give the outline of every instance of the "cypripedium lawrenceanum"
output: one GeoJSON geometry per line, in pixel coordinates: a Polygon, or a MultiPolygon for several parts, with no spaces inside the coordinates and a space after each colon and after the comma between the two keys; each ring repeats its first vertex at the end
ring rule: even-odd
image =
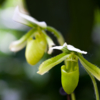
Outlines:
{"type": "MultiPolygon", "coordinates": [[[[32,17],[28,15],[24,14],[20,12],[18,7],[16,7],[14,14],[13,19],[18,22],[26,25],[32,28],[32,29],[18,40],[11,43],[10,48],[11,51],[16,52],[22,49],[26,46],[25,56],[28,63],[32,65],[34,65],[42,58],[44,54],[47,49],[47,44],[49,47],[49,48],[53,46],[54,44],[50,37],[46,34],[45,30],[44,30],[47,26],[45,22],[40,22],[35,19],[32,17]]],[[[53,52],[50,50],[48,50],[49,55],[51,53],[53,52]]]]}
{"type": "Polygon", "coordinates": [[[82,55],[83,54],[87,54],[87,52],[83,51],[82,51],[79,49],[78,49],[71,45],[67,45],[67,43],[63,43],[65,44],[63,46],[59,46],[51,47],[50,50],[52,51],[54,49],[62,50],[64,52],[56,56],[45,61],[40,65],[39,70],[37,73],[42,75],[49,71],[52,68],[56,65],[62,62],[63,61],[65,61],[65,66],[64,64],[61,68],[61,80],[62,86],[65,91],[67,94],[71,94],[74,91],[78,84],[79,78],[79,69],[78,60],[79,60],[87,72],[88,72],[92,75],[97,79],[100,81],[100,69],[96,66],[87,61],[82,55]]]}

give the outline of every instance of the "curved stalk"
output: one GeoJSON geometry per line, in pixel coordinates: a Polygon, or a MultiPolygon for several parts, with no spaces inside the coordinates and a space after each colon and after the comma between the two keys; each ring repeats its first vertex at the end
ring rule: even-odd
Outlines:
{"type": "Polygon", "coordinates": [[[63,45],[64,43],[64,39],[60,32],[58,31],[54,28],[50,26],[47,26],[46,29],[51,32],[55,35],[60,45],[63,45]]]}
{"type": "Polygon", "coordinates": [[[99,100],[99,94],[96,82],[95,78],[91,75],[91,73],[86,70],[89,75],[91,79],[93,84],[96,97],[96,100],[99,100]]]}
{"type": "Polygon", "coordinates": [[[71,99],[73,100],[77,100],[75,98],[75,94],[73,93],[71,93],[71,99]]]}

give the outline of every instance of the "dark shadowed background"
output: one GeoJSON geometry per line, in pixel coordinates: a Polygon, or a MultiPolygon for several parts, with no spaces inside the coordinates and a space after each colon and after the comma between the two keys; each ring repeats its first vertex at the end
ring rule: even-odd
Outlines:
{"type": "MultiPolygon", "coordinates": [[[[31,66],[26,62],[25,57],[25,49],[22,50],[16,53],[12,53],[9,49],[9,44],[13,41],[18,39],[23,35],[29,30],[29,28],[21,24],[17,23],[12,20],[13,12],[14,8],[17,4],[17,0],[0,0],[0,100],[67,100],[67,99],[66,95],[61,95],[60,90],[62,86],[61,85],[61,75],[60,68],[63,63],[60,64],[56,66],[51,70],[47,73],[45,75],[41,76],[36,73],[38,69],[39,64],[46,59],[52,56],[59,54],[59,52],[53,51],[55,52],[51,55],[45,54],[43,58],[37,65],[33,66],[31,66]]],[[[92,63],[98,66],[99,68],[100,64],[100,1],[98,0],[26,0],[26,5],[30,15],[40,21],[45,21],[48,25],[53,27],[60,31],[64,37],[66,42],[80,49],[88,52],[88,54],[83,56],[87,59],[92,63]]],[[[95,96],[92,83],[90,78],[85,71],[81,64],[79,62],[80,68],[80,77],[78,86],[75,91],[76,96],[76,100],[95,100],[95,96]]],[[[98,80],[97,82],[99,91],[100,91],[100,83],[98,80]]],[[[52,34],[51,36],[55,41],[55,38],[52,34]]]]}

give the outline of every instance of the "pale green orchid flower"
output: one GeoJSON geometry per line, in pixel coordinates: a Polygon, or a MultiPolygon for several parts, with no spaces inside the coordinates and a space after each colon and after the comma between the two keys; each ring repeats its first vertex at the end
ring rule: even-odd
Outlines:
{"type": "Polygon", "coordinates": [[[62,50],[64,52],[58,55],[43,62],[39,67],[39,71],[37,73],[41,75],[45,74],[47,72],[56,65],[62,62],[63,61],[65,61],[65,66],[64,64],[61,68],[61,78],[62,86],[67,94],[71,94],[74,91],[78,84],[79,78],[79,71],[78,60],[79,60],[85,69],[85,70],[91,74],[97,79],[100,81],[100,69],[96,66],[87,61],[82,55],[83,54],[87,54],[87,52],[86,51],[82,51],[79,49],[78,49],[71,45],[69,45],[66,43],[65,42],[63,46],[59,46],[51,47],[50,50],[52,51],[54,49],[62,50]]]}
{"type": "MultiPolygon", "coordinates": [[[[53,46],[54,45],[55,45],[51,38],[46,34],[45,30],[44,30],[47,26],[45,22],[40,22],[35,19],[32,17],[28,15],[24,14],[20,12],[18,7],[16,7],[14,14],[13,19],[18,22],[26,25],[32,28],[32,29],[18,40],[11,43],[10,48],[11,51],[16,52],[22,49],[26,46],[25,56],[28,63],[32,65],[34,65],[42,58],[44,54],[47,49],[47,44],[49,48],[53,46]]],[[[49,55],[51,52],[52,54],[52,50],[48,50],[49,55]]]]}

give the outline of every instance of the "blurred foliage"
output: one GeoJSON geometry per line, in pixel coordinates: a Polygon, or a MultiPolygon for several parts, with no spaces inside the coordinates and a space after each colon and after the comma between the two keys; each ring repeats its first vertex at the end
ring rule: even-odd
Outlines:
{"type": "Polygon", "coordinates": [[[0,6],[6,1],[4,0],[0,0],[0,6]]]}
{"type": "MultiPolygon", "coordinates": [[[[21,24],[12,21],[12,17],[14,8],[13,8],[16,4],[17,6],[17,0],[14,4],[12,0],[0,0],[0,100],[66,100],[66,96],[62,96],[59,91],[61,87],[60,76],[60,66],[64,63],[62,63],[55,67],[47,73],[45,75],[41,76],[36,73],[38,69],[39,64],[44,60],[50,57],[50,55],[45,54],[42,60],[35,66],[31,66],[26,62],[24,53],[26,53],[24,49],[19,52],[15,53],[11,53],[9,50],[9,44],[13,41],[18,39],[24,34],[28,31],[29,28],[21,25],[21,24]]],[[[26,5],[28,10],[33,17],[40,21],[46,21],[48,25],[55,27],[58,30],[62,33],[65,38],[66,42],[75,46],[76,47],[89,52],[85,57],[90,61],[98,66],[100,66],[100,46],[99,42],[100,34],[100,1],[98,0],[58,0],[60,1],[54,0],[26,0],[26,5]]],[[[89,77],[86,73],[81,64],[80,67],[80,77],[79,84],[75,91],[76,96],[76,100],[95,100],[95,96],[92,83],[89,77]]],[[[100,92],[100,83],[98,82],[97,82],[99,90],[100,92]]],[[[54,52],[52,56],[53,56],[57,53],[55,52],[54,52]]]]}

